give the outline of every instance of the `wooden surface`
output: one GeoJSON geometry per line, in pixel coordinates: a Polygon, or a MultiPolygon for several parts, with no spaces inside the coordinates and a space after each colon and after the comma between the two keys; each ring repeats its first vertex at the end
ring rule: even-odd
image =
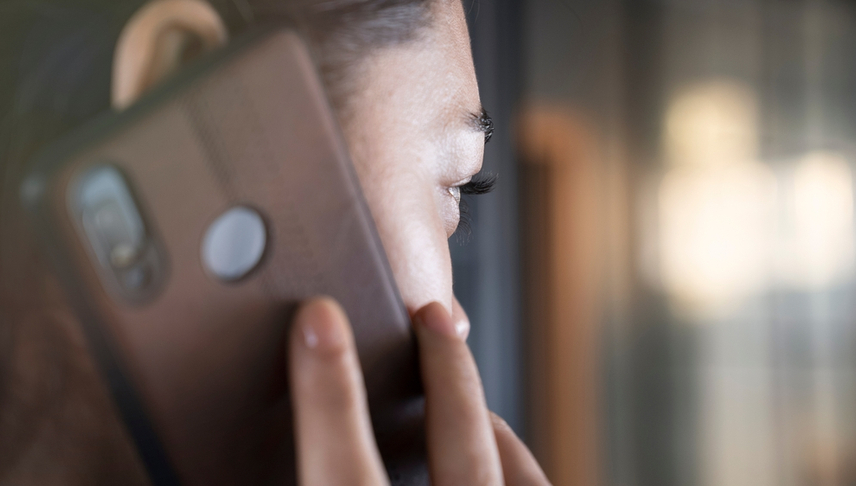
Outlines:
{"type": "Polygon", "coordinates": [[[599,164],[595,141],[583,123],[573,113],[546,106],[533,106],[524,110],[518,120],[518,138],[521,160],[521,221],[523,259],[524,319],[528,342],[529,431],[533,451],[555,486],[590,486],[599,484],[601,415],[599,411],[599,300],[601,243],[599,236],[599,164]]]}

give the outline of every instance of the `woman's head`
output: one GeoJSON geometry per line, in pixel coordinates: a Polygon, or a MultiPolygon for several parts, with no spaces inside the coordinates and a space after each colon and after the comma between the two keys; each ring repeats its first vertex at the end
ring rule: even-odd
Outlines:
{"type": "MultiPolygon", "coordinates": [[[[120,1],[77,0],[33,5],[21,1],[1,8],[7,23],[15,22],[16,5],[29,28],[10,29],[21,43],[9,53],[11,78],[1,85],[10,96],[4,132],[7,147],[0,145],[4,157],[3,208],[14,206],[14,184],[29,155],[37,148],[112,105],[122,108],[158,80],[177,70],[192,56],[260,23],[288,21],[302,31],[312,46],[326,89],[335,106],[382,234],[385,214],[404,201],[397,192],[422,196],[429,179],[444,198],[411,207],[411,221],[396,229],[399,236],[418,241],[418,235],[407,236],[407,228],[414,229],[416,216],[433,203],[448,234],[457,223],[457,202],[453,186],[465,181],[480,164],[483,123],[462,7],[457,0],[241,0],[186,0],[120,1]],[[405,176],[399,172],[411,168],[410,181],[391,180],[377,188],[381,166],[384,176],[405,176]],[[376,194],[389,204],[375,207],[376,194]]],[[[445,297],[433,296],[450,306],[450,288],[445,297]]],[[[396,246],[388,243],[393,260],[396,246]]]]}
{"type": "MultiPolygon", "coordinates": [[[[14,45],[7,53],[12,81],[0,79],[0,94],[11,93],[6,106],[0,102],[5,117],[0,134],[0,158],[3,164],[0,199],[0,302],[28,312],[7,315],[16,322],[0,335],[0,357],[9,349],[0,372],[0,438],[0,457],[8,450],[7,438],[16,437],[28,441],[51,440],[26,431],[49,415],[64,414],[63,424],[87,408],[108,407],[93,374],[73,325],[63,318],[46,319],[32,318],[49,307],[61,308],[60,297],[32,245],[17,210],[17,180],[28,157],[41,146],[99,112],[132,102],[141,90],[177,70],[194,54],[257,24],[287,19],[298,27],[309,40],[336,111],[405,304],[411,312],[434,300],[443,303],[464,325],[466,318],[454,301],[447,239],[458,225],[460,190],[480,168],[485,135],[489,127],[480,105],[462,5],[459,0],[237,0],[211,2],[212,10],[198,0],[79,0],[0,7],[0,23],[19,21],[15,30],[0,24],[1,50],[14,45]],[[88,389],[75,405],[43,410],[41,403],[62,402],[81,389],[88,389]],[[9,425],[26,409],[40,409],[18,425],[9,425]],[[60,387],[43,386],[46,373],[62,383],[60,387]],[[133,48],[115,50],[119,38],[133,48]]],[[[53,425],[52,434],[87,433],[82,427],[67,429],[53,425]]],[[[95,436],[119,440],[115,434],[104,432],[95,436]]],[[[0,459],[0,478],[5,465],[0,459]]]]}
{"type": "MultiPolygon", "coordinates": [[[[318,20],[297,20],[299,27],[313,43],[328,92],[332,95],[347,142],[407,307],[413,311],[434,300],[454,309],[451,282],[451,264],[446,241],[458,226],[460,190],[481,167],[485,130],[462,5],[456,0],[398,2],[348,2],[320,4],[345,9],[334,16],[328,13],[318,20]],[[356,26],[343,21],[351,17],[356,26]],[[322,28],[341,29],[321,32],[322,28]]],[[[195,51],[223,43],[228,34],[220,16],[201,0],[158,0],[140,8],[123,29],[114,58],[112,100],[115,107],[130,104],[145,88],[182,66],[189,45],[195,51]]],[[[295,7],[286,17],[301,19],[307,14],[295,7]]],[[[285,17],[288,9],[281,6],[276,15],[285,17]]],[[[258,16],[260,11],[247,11],[248,18],[258,16]]],[[[466,319],[458,308],[458,318],[466,319]]]]}

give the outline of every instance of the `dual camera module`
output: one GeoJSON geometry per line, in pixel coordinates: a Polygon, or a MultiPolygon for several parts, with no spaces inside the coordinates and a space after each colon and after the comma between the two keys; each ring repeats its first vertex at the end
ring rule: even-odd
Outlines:
{"type": "MultiPolygon", "coordinates": [[[[71,186],[69,206],[85,240],[98,263],[105,285],[128,302],[140,303],[150,300],[164,284],[168,273],[168,264],[164,246],[150,229],[142,210],[125,177],[120,169],[110,164],[101,164],[86,170],[71,186]]],[[[229,283],[241,280],[256,268],[265,253],[268,236],[265,221],[257,210],[245,205],[236,205],[227,209],[211,221],[199,243],[200,261],[206,273],[216,280],[229,283]]]]}

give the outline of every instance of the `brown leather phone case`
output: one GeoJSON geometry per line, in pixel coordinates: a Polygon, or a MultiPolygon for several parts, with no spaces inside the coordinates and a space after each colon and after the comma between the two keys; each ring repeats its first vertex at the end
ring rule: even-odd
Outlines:
{"type": "Polygon", "coordinates": [[[285,337],[296,302],[321,293],[336,298],[350,316],[365,377],[375,433],[394,484],[426,484],[421,389],[411,328],[370,214],[310,56],[301,38],[292,31],[279,27],[238,41],[120,114],[108,116],[59,143],[40,157],[21,189],[88,335],[90,344],[154,481],[160,484],[215,485],[295,483],[294,456],[286,373],[285,337]],[[95,251],[80,209],[80,182],[97,167],[108,167],[123,178],[139,211],[144,232],[143,251],[110,254],[148,266],[126,290],[116,281],[134,276],[113,273],[95,251]],[[202,264],[201,245],[212,222],[233,207],[250,208],[262,217],[268,240],[259,264],[247,275],[235,281],[218,279],[202,264]]]}

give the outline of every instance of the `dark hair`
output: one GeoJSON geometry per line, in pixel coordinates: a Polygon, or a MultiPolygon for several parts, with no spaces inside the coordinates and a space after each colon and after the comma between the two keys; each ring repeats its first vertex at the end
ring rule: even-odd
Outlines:
{"type": "MultiPolygon", "coordinates": [[[[60,436],[57,447],[62,447],[62,430],[83,431],[90,420],[117,422],[101,385],[92,378],[92,366],[78,331],[64,304],[62,296],[23,219],[17,189],[28,160],[40,148],[110,107],[110,83],[114,45],[126,21],[146,0],[3,0],[0,4],[0,482],[4,482],[17,460],[26,454],[30,444],[38,443],[39,430],[44,424],[60,436]],[[73,407],[89,408],[80,414],[73,407]]],[[[342,113],[359,77],[360,62],[372,49],[412,40],[430,20],[430,0],[209,0],[221,15],[233,36],[262,23],[288,21],[302,32],[315,53],[322,79],[334,106],[342,113]]],[[[99,478],[106,483],[116,482],[127,471],[119,467],[114,475],[99,478]]],[[[97,449],[106,463],[122,451],[97,449]]],[[[68,440],[80,447],[81,438],[68,440]]],[[[83,476],[88,483],[96,479],[83,476]]]]}

